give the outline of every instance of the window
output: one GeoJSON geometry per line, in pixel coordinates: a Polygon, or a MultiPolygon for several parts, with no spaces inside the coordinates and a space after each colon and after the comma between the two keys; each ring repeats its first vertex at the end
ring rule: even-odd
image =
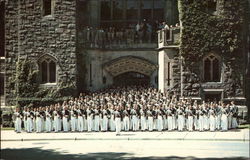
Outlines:
{"type": "Polygon", "coordinates": [[[56,64],[55,60],[51,59],[53,58],[47,57],[45,58],[43,58],[40,62],[39,66],[40,70],[41,82],[44,83],[55,83],[56,81],[56,64]]]}
{"type": "Polygon", "coordinates": [[[163,0],[101,0],[101,26],[102,28],[106,28],[111,26],[122,27],[127,27],[131,24],[135,24],[139,21],[143,21],[145,19],[150,22],[152,21],[152,22],[156,20],[161,21],[164,19],[164,11],[165,1],[163,0]]]}
{"type": "Polygon", "coordinates": [[[43,16],[51,15],[52,11],[52,0],[43,0],[43,16]]]}
{"type": "Polygon", "coordinates": [[[110,20],[111,18],[111,5],[110,0],[102,0],[101,3],[101,19],[104,20],[110,20]]]}
{"type": "Polygon", "coordinates": [[[217,0],[211,0],[207,1],[207,8],[206,9],[209,14],[216,14],[217,6],[217,0]]]}
{"type": "Polygon", "coordinates": [[[204,58],[203,65],[204,63],[204,80],[208,82],[219,82],[220,80],[220,63],[219,59],[214,55],[212,54],[204,58]]]}

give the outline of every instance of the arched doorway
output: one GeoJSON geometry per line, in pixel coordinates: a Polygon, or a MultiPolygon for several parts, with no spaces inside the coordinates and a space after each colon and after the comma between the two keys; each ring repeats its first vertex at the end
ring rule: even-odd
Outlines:
{"type": "Polygon", "coordinates": [[[114,77],[113,82],[114,80],[114,85],[118,86],[122,86],[137,85],[149,85],[150,83],[150,77],[146,75],[142,74],[138,72],[126,72],[124,73],[123,73],[114,77]]]}

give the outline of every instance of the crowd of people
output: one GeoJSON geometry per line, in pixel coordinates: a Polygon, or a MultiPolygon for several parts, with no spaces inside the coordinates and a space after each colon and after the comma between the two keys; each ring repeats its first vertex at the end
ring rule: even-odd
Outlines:
{"type": "Polygon", "coordinates": [[[49,106],[28,108],[27,107],[20,111],[20,108],[16,108],[16,112],[14,113],[15,131],[19,133],[23,130],[22,126],[24,126],[24,131],[29,132],[85,132],[114,131],[118,136],[121,131],[178,131],[225,131],[232,128],[237,128],[238,124],[237,122],[238,108],[233,101],[229,104],[226,104],[222,102],[201,102],[200,104],[190,99],[186,100],[178,100],[176,96],[170,97],[167,93],[163,93],[156,89],[151,87],[139,86],[129,86],[127,87],[115,87],[100,91],[87,94],[80,94],[79,97],[69,99],[69,100],[62,103],[53,104],[49,106]]]}
{"type": "Polygon", "coordinates": [[[156,42],[157,40],[157,31],[164,28],[169,30],[171,27],[171,29],[175,29],[179,28],[179,24],[178,23],[174,26],[170,25],[170,26],[165,22],[159,23],[157,20],[155,23],[151,24],[147,21],[143,21],[143,22],[135,24],[135,25],[131,24],[126,27],[119,27],[121,28],[113,27],[101,28],[97,28],[86,26],[80,33],[80,37],[82,37],[82,42],[85,47],[96,48],[111,48],[115,46],[113,45],[122,45],[124,44],[129,45],[141,43],[147,43],[156,42]]]}

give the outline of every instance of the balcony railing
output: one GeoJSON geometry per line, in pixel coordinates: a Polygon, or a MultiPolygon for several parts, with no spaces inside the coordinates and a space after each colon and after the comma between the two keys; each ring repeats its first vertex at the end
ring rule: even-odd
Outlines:
{"type": "Polygon", "coordinates": [[[169,46],[174,46],[179,45],[180,37],[180,27],[172,27],[174,28],[166,29],[162,29],[158,31],[158,48],[169,46]]]}
{"type": "Polygon", "coordinates": [[[157,48],[157,32],[147,32],[139,31],[137,32],[132,29],[127,29],[123,31],[112,32],[101,30],[84,30],[79,32],[78,37],[79,41],[78,41],[81,46],[88,49],[126,49],[133,48],[131,49],[147,48],[145,49],[157,48]]]}

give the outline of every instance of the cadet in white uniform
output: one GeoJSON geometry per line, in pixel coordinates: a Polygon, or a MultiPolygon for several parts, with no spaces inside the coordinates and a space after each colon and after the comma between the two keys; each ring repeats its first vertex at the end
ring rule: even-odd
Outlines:
{"type": "Polygon", "coordinates": [[[15,110],[14,115],[15,122],[14,120],[15,128],[15,132],[20,133],[21,133],[21,127],[22,119],[21,121],[22,115],[19,108],[16,108],[16,112],[15,110]]]}
{"type": "Polygon", "coordinates": [[[90,108],[90,107],[89,105],[86,111],[87,115],[87,121],[88,127],[87,128],[88,132],[91,132],[92,131],[92,127],[93,121],[92,123],[93,116],[93,112],[90,108]]]}
{"type": "Polygon", "coordinates": [[[108,129],[108,113],[106,105],[102,111],[102,131],[105,131],[105,133],[108,129]]]}
{"type": "Polygon", "coordinates": [[[26,124],[26,131],[29,133],[33,132],[32,131],[32,123],[33,125],[32,119],[33,117],[29,108],[28,107],[26,114],[26,119],[27,117],[26,124]]]}
{"type": "Polygon", "coordinates": [[[149,131],[153,131],[153,112],[150,105],[149,107],[148,105],[148,109],[146,113],[147,113],[148,123],[148,129],[149,131]]]}
{"type": "Polygon", "coordinates": [[[130,113],[129,115],[130,110],[129,106],[124,110],[123,111],[123,121],[124,129],[125,131],[129,131],[130,126],[130,122],[129,117],[130,113]]]}
{"type": "Polygon", "coordinates": [[[63,130],[64,132],[68,132],[69,130],[69,123],[68,125],[69,121],[68,123],[69,119],[69,116],[70,114],[66,106],[65,106],[63,110],[62,109],[62,114],[63,118],[62,116],[63,130]]]}
{"type": "Polygon", "coordinates": [[[146,112],[144,108],[142,107],[140,110],[140,114],[141,126],[141,130],[144,131],[147,129],[146,116],[146,112]]]}
{"type": "Polygon", "coordinates": [[[119,108],[118,106],[114,112],[115,117],[115,121],[116,135],[120,135],[121,127],[121,113],[119,109],[119,108]]]}
{"type": "Polygon", "coordinates": [[[52,124],[51,119],[52,116],[50,111],[49,111],[47,107],[45,114],[46,116],[45,124],[45,128],[46,132],[51,132],[51,128],[52,124]]]}

